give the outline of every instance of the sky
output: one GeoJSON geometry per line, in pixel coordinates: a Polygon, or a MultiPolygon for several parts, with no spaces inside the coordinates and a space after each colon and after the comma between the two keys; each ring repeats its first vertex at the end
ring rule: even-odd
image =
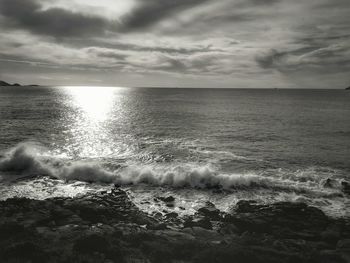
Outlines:
{"type": "Polygon", "coordinates": [[[163,0],[0,0],[0,80],[25,84],[58,85],[188,87],[235,88],[317,88],[340,89],[350,86],[350,0],[163,0]]]}

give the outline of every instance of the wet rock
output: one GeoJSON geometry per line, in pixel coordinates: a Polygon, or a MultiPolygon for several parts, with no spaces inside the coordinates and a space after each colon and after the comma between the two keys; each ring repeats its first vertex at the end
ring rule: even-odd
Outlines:
{"type": "Polygon", "coordinates": [[[328,188],[333,188],[335,183],[335,181],[330,178],[327,178],[323,184],[323,187],[328,188]]]}
{"type": "Polygon", "coordinates": [[[156,212],[152,214],[153,217],[157,219],[161,219],[163,216],[163,214],[159,212],[156,212]]]}
{"type": "Polygon", "coordinates": [[[166,218],[170,219],[171,218],[177,218],[178,217],[178,213],[174,212],[169,212],[171,213],[167,213],[166,216],[165,214],[166,218]]]}
{"type": "Polygon", "coordinates": [[[214,189],[211,191],[215,194],[220,194],[224,192],[222,188],[216,188],[218,189],[214,189]]]}
{"type": "Polygon", "coordinates": [[[342,191],[346,194],[350,195],[350,183],[345,181],[342,181],[341,184],[342,187],[342,191]]]}
{"type": "Polygon", "coordinates": [[[184,228],[189,227],[200,227],[206,229],[212,229],[212,224],[208,218],[190,218],[186,220],[183,225],[184,225],[184,228]]]}
{"type": "Polygon", "coordinates": [[[176,205],[174,204],[175,198],[173,196],[169,196],[167,197],[158,197],[158,199],[164,202],[167,207],[172,208],[176,205]]]}
{"type": "Polygon", "coordinates": [[[282,202],[269,205],[260,205],[254,202],[246,201],[239,201],[232,215],[226,216],[224,220],[229,223],[233,223],[239,230],[242,234],[245,231],[270,234],[280,238],[290,238],[310,240],[320,240],[320,235],[328,227],[331,222],[323,212],[316,208],[308,206],[302,203],[294,203],[282,202]]]}
{"type": "Polygon", "coordinates": [[[175,201],[175,198],[173,196],[170,196],[166,197],[158,197],[158,199],[166,203],[173,202],[175,201]]]}
{"type": "Polygon", "coordinates": [[[236,209],[235,207],[236,212],[241,213],[253,212],[255,208],[255,206],[253,206],[257,203],[256,201],[246,200],[240,200],[236,205],[236,209]]]}
{"type": "Polygon", "coordinates": [[[210,202],[207,202],[205,206],[199,209],[198,208],[198,213],[205,216],[209,218],[209,220],[213,221],[217,221],[221,220],[220,211],[220,210],[215,207],[215,205],[210,202]]]}
{"type": "MultiPolygon", "coordinates": [[[[263,205],[250,201],[240,201],[230,214],[218,211],[212,203],[208,203],[194,214],[184,217],[173,212],[165,211],[165,217],[161,213],[149,215],[139,210],[131,201],[126,193],[118,188],[111,191],[89,194],[73,198],[56,198],[44,200],[10,199],[0,202],[0,262],[168,262],[233,262],[272,262],[349,262],[350,219],[330,219],[318,209],[299,203],[279,203],[263,205]]],[[[173,203],[174,199],[166,199],[173,203]]]]}

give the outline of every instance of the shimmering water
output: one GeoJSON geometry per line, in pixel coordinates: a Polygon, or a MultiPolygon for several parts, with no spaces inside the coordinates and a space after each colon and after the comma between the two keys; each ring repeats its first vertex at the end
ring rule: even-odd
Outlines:
{"type": "Polygon", "coordinates": [[[25,196],[33,198],[43,198],[66,195],[71,196],[89,191],[104,189],[115,183],[129,189],[129,194],[140,207],[150,211],[162,209],[152,202],[154,195],[176,195],[177,204],[175,211],[180,205],[189,211],[209,199],[222,209],[228,209],[240,199],[254,199],[260,202],[289,201],[303,201],[319,207],[334,215],[346,215],[350,213],[348,196],[342,191],[341,182],[350,181],[350,92],[339,90],[283,90],[203,89],[140,89],[109,87],[0,87],[0,177],[0,199],[15,196],[25,196]],[[332,179],[326,188],[326,179],[332,179]]]}

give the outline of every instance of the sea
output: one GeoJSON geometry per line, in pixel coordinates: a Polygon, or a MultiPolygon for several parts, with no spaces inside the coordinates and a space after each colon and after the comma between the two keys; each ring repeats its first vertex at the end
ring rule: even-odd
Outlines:
{"type": "Polygon", "coordinates": [[[350,92],[345,90],[267,89],[216,89],[93,87],[0,87],[0,200],[16,197],[39,199],[58,197],[74,197],[118,187],[125,189],[133,202],[141,209],[149,213],[173,211],[181,215],[191,214],[208,201],[223,211],[230,211],[239,200],[254,200],[258,203],[267,204],[278,202],[303,202],[321,209],[327,214],[334,217],[350,217],[350,196],[344,190],[344,185],[350,182],[350,92]],[[158,201],[158,197],[175,197],[175,204],[170,207],[158,201]]]}

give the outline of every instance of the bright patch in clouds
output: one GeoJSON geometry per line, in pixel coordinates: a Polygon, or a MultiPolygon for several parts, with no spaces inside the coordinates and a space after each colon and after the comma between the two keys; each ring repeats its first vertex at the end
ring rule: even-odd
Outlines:
{"type": "Polygon", "coordinates": [[[79,13],[80,12],[90,15],[95,16],[100,16],[105,17],[110,20],[120,20],[121,17],[131,11],[136,4],[135,0],[97,0],[99,1],[93,0],[62,0],[48,1],[44,0],[42,3],[43,11],[52,8],[60,8],[68,10],[79,13]]]}

